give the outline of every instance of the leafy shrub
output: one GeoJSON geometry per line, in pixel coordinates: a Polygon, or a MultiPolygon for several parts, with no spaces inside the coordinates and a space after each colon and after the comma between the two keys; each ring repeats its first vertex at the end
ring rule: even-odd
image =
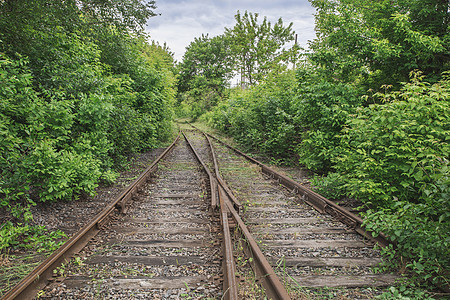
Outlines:
{"type": "Polygon", "coordinates": [[[0,226],[0,252],[8,248],[13,249],[23,248],[28,249],[35,249],[39,252],[46,251],[51,252],[55,250],[65,241],[61,239],[68,237],[62,231],[58,230],[50,233],[44,226],[32,226],[24,224],[14,224],[11,222],[6,222],[0,226]]]}
{"type": "Polygon", "coordinates": [[[450,81],[447,77],[438,83],[431,85],[414,78],[412,82],[404,85],[401,91],[386,95],[386,99],[390,97],[391,101],[381,105],[377,104],[364,108],[359,108],[357,114],[349,122],[341,137],[342,144],[334,160],[336,170],[344,176],[350,196],[381,206],[389,207],[394,196],[402,201],[410,201],[414,203],[426,203],[435,187],[436,181],[443,177],[444,172],[448,163],[450,124],[448,113],[450,106],[448,99],[450,88],[450,81]]]}
{"type": "Polygon", "coordinates": [[[92,41],[85,41],[75,34],[67,34],[60,27],[54,32],[47,32],[36,35],[33,47],[52,40],[53,47],[46,46],[52,54],[47,57],[35,56],[31,70],[26,59],[13,60],[0,52],[0,99],[0,134],[2,138],[0,142],[2,175],[0,186],[3,206],[11,209],[32,196],[41,201],[50,201],[75,198],[81,193],[93,194],[100,178],[114,180],[114,174],[111,170],[115,163],[124,162],[125,157],[138,151],[155,147],[158,140],[167,137],[170,131],[171,107],[175,95],[173,74],[161,63],[155,63],[164,52],[156,46],[148,48],[143,41],[132,48],[135,60],[127,67],[131,75],[108,76],[100,61],[100,52],[92,41]],[[30,72],[40,74],[39,82],[30,72]],[[146,56],[139,53],[143,48],[146,56]]]}
{"type": "Polygon", "coordinates": [[[39,194],[41,201],[71,198],[81,192],[93,193],[97,182],[102,174],[102,163],[99,159],[104,148],[101,144],[102,138],[88,138],[88,134],[95,135],[97,124],[92,124],[98,116],[104,114],[104,109],[97,111],[92,107],[92,98],[84,102],[85,112],[90,115],[83,116],[83,109],[79,109],[79,114],[73,115],[74,103],[67,100],[56,101],[52,98],[46,101],[35,92],[31,86],[32,77],[27,73],[26,62],[15,62],[2,55],[2,77],[7,77],[12,79],[2,81],[1,94],[3,100],[0,109],[0,114],[2,118],[2,135],[0,164],[2,168],[2,180],[0,184],[3,201],[2,206],[12,207],[21,199],[27,199],[30,190],[39,194]],[[84,127],[83,131],[78,127],[84,127]]]}
{"type": "Polygon", "coordinates": [[[37,201],[55,201],[61,199],[75,199],[82,193],[93,195],[100,180],[112,181],[119,175],[114,171],[131,155],[139,151],[156,147],[159,141],[169,136],[171,130],[172,108],[175,96],[175,72],[172,55],[166,47],[147,43],[145,35],[137,29],[152,13],[153,5],[139,7],[133,4],[119,10],[116,4],[103,6],[97,3],[89,3],[89,8],[68,3],[50,4],[46,1],[20,1],[0,2],[0,210],[9,212],[8,217],[24,230],[15,237],[32,231],[32,218],[29,207],[37,201]],[[108,21],[84,9],[100,12],[102,16],[108,15],[108,21]]]}
{"type": "Polygon", "coordinates": [[[25,138],[41,128],[39,123],[37,128],[29,128],[23,124],[27,121],[27,116],[31,115],[31,108],[38,99],[37,93],[32,89],[31,84],[32,77],[29,73],[26,66],[27,62],[23,59],[14,61],[10,59],[5,55],[0,53],[0,149],[0,186],[1,206],[8,209],[12,212],[14,217],[20,217],[24,210],[20,206],[20,200],[27,197],[30,187],[27,173],[23,171],[22,163],[24,154],[30,149],[25,138]]]}
{"type": "Polygon", "coordinates": [[[434,300],[429,294],[422,290],[417,288],[413,285],[402,285],[398,287],[391,287],[385,292],[381,295],[376,297],[377,299],[388,300],[423,300],[425,299],[430,300],[434,300]]]}
{"type": "MultiPolygon", "coordinates": [[[[10,237],[18,237],[35,229],[27,224],[33,220],[28,208],[36,201],[55,201],[61,199],[75,199],[82,193],[93,195],[100,179],[112,182],[118,175],[111,169],[124,162],[126,157],[141,150],[155,147],[158,140],[168,136],[170,129],[171,107],[174,96],[170,81],[164,82],[171,74],[154,69],[148,61],[139,67],[142,76],[133,81],[128,75],[116,76],[106,75],[99,60],[98,50],[91,44],[84,46],[79,38],[75,37],[66,41],[65,47],[58,44],[55,50],[61,59],[58,64],[51,64],[50,57],[46,60],[42,57],[40,67],[35,60],[33,67],[38,69],[31,70],[27,59],[12,59],[0,52],[0,162],[1,171],[0,184],[1,209],[7,209],[18,222],[28,222],[17,227],[24,230],[10,237]],[[31,75],[32,71],[43,76],[38,80],[31,75]],[[143,86],[137,91],[136,81],[143,86]],[[80,47],[87,53],[81,53],[80,47]],[[74,54],[87,56],[82,58],[74,54]],[[80,73],[84,78],[77,77],[80,73]],[[71,64],[70,59],[76,60],[71,64]],[[70,43],[76,44],[73,48],[70,43]],[[144,86],[146,80],[150,81],[144,86]]],[[[62,42],[67,35],[56,33],[58,40],[62,42]]]]}
{"type": "Polygon", "coordinates": [[[39,192],[39,201],[50,201],[58,199],[71,199],[83,192],[93,195],[98,181],[102,174],[101,169],[101,161],[97,159],[90,153],[80,153],[76,151],[68,151],[66,150],[56,151],[55,147],[49,142],[44,140],[39,142],[24,162],[24,169],[33,185],[39,192]]]}
{"type": "Polygon", "coordinates": [[[291,159],[294,155],[294,148],[299,138],[299,128],[294,120],[296,112],[292,104],[295,98],[296,81],[294,72],[290,71],[270,76],[265,83],[252,87],[248,90],[243,90],[237,89],[231,92],[229,99],[222,102],[214,109],[214,114],[210,117],[215,127],[229,133],[239,142],[245,145],[271,155],[291,159]]]}
{"type": "Polygon", "coordinates": [[[297,79],[299,83],[298,94],[298,98],[294,104],[296,113],[295,121],[302,125],[303,131],[301,142],[296,149],[299,156],[299,161],[308,168],[318,172],[326,173],[332,169],[332,159],[335,155],[335,148],[340,144],[339,134],[349,118],[350,114],[355,111],[356,107],[362,104],[362,100],[358,96],[358,91],[353,85],[328,81],[315,74],[314,70],[306,69],[299,69],[297,72],[297,79]]]}
{"type": "Polygon", "coordinates": [[[378,104],[359,109],[353,120],[349,121],[348,127],[343,132],[340,148],[334,160],[336,169],[341,176],[329,179],[338,181],[334,185],[342,184],[349,196],[360,199],[373,208],[366,213],[365,226],[378,233],[383,232],[397,243],[396,258],[402,257],[405,267],[422,280],[432,279],[435,283],[448,284],[448,277],[450,240],[448,234],[450,229],[449,196],[449,152],[450,120],[448,119],[450,82],[448,74],[439,82],[433,85],[423,82],[421,77],[415,74],[411,83],[404,84],[402,90],[384,95],[385,104],[378,104]]]}
{"type": "Polygon", "coordinates": [[[396,243],[397,247],[389,250],[390,264],[401,270],[409,270],[418,281],[429,280],[436,284],[449,285],[449,280],[447,272],[450,262],[450,241],[448,234],[450,227],[450,214],[446,208],[448,208],[448,198],[446,199],[441,199],[432,205],[422,204],[415,204],[408,202],[403,202],[399,201],[394,203],[391,208],[387,209],[370,210],[365,213],[365,227],[378,233],[383,232],[389,236],[392,241],[396,243]]]}
{"type": "Polygon", "coordinates": [[[342,181],[341,174],[337,173],[328,173],[327,176],[321,177],[323,176],[316,176],[313,178],[311,183],[315,191],[323,196],[333,200],[336,199],[340,199],[346,196],[347,192],[345,188],[345,183],[342,181]]]}

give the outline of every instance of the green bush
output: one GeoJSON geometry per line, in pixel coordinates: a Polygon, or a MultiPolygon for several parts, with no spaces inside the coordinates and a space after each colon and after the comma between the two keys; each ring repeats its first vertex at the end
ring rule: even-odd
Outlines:
{"type": "Polygon", "coordinates": [[[39,0],[31,1],[0,1],[0,200],[0,211],[10,212],[8,218],[24,230],[13,235],[16,239],[32,231],[32,218],[29,208],[37,202],[76,199],[81,194],[93,195],[100,180],[111,182],[119,175],[115,172],[132,155],[139,151],[154,148],[171,133],[172,108],[175,97],[175,72],[172,55],[167,47],[148,43],[145,34],[138,29],[152,13],[153,5],[142,7],[135,3],[124,8],[115,2],[107,5],[89,2],[79,6],[72,3],[51,3],[39,0]],[[101,12],[102,17],[89,13],[84,9],[101,12]],[[108,14],[108,22],[102,18],[108,14]]]}
{"type": "Polygon", "coordinates": [[[314,176],[311,183],[315,191],[323,196],[328,198],[332,200],[339,200],[347,195],[347,191],[345,187],[345,183],[342,179],[339,173],[332,172],[327,174],[327,176],[314,176]]]}
{"type": "Polygon", "coordinates": [[[341,144],[334,161],[336,170],[343,175],[346,182],[346,186],[351,196],[376,205],[389,207],[394,197],[402,201],[410,201],[414,203],[425,203],[434,189],[437,181],[442,178],[449,158],[450,148],[449,144],[450,124],[448,113],[450,106],[448,99],[450,84],[448,77],[431,86],[415,77],[412,82],[404,85],[401,91],[392,93],[385,96],[390,101],[383,104],[375,104],[365,108],[361,107],[349,122],[341,137],[341,144]]]}
{"type": "Polygon", "coordinates": [[[387,291],[380,295],[376,297],[376,299],[389,300],[433,300],[436,298],[431,297],[430,294],[413,285],[402,285],[398,287],[391,286],[387,291]]]}
{"type": "Polygon", "coordinates": [[[9,249],[17,249],[21,248],[30,249],[35,249],[39,252],[51,252],[56,250],[64,241],[63,239],[68,236],[59,230],[50,233],[44,226],[33,226],[25,224],[15,224],[11,222],[6,222],[0,226],[0,252],[9,249]]]}
{"type": "MultiPolygon", "coordinates": [[[[450,214],[448,211],[448,193],[446,198],[441,198],[432,204],[417,204],[399,201],[393,203],[391,208],[380,208],[376,210],[368,210],[365,214],[365,227],[378,233],[382,232],[388,235],[392,241],[396,243],[397,248],[385,249],[385,253],[390,260],[390,267],[399,270],[407,270],[412,274],[414,279],[418,279],[419,281],[430,280],[432,283],[445,286],[449,284],[448,269],[450,265],[450,241],[448,234],[450,227],[450,214]]],[[[448,176],[446,188],[448,189],[448,176]]]]}
{"type": "Polygon", "coordinates": [[[295,151],[298,153],[300,163],[304,165],[308,168],[317,172],[325,173],[333,169],[332,159],[335,155],[335,148],[340,144],[339,134],[349,118],[351,113],[355,111],[356,107],[360,106],[363,101],[358,95],[358,90],[353,85],[336,82],[330,82],[317,75],[314,70],[308,69],[299,69],[297,72],[297,80],[299,81],[298,98],[295,104],[295,108],[296,114],[295,121],[302,125],[303,131],[301,141],[295,151]]]}
{"type": "Polygon", "coordinates": [[[29,74],[25,62],[15,62],[2,55],[1,67],[1,77],[11,79],[3,81],[0,90],[2,100],[0,108],[0,114],[2,118],[2,126],[0,147],[2,151],[0,162],[2,169],[2,180],[0,184],[3,201],[2,206],[12,207],[20,198],[27,199],[28,192],[37,193],[40,201],[46,201],[60,199],[69,199],[83,192],[92,194],[102,173],[103,162],[99,159],[105,156],[108,151],[105,147],[106,141],[99,134],[102,130],[97,127],[107,122],[105,104],[94,98],[85,98],[79,106],[78,113],[74,115],[75,105],[73,101],[63,99],[58,101],[53,97],[48,100],[43,99],[31,86],[32,78],[29,74]],[[98,110],[94,109],[95,105],[99,106],[98,110]]]}
{"type": "Polygon", "coordinates": [[[247,90],[234,89],[230,94],[230,98],[220,103],[215,109],[211,119],[215,127],[232,135],[239,143],[268,154],[286,159],[292,159],[294,155],[294,149],[299,140],[300,129],[295,120],[296,111],[294,106],[296,85],[295,74],[292,70],[276,75],[272,74],[265,83],[252,87],[247,90]]]}
{"type": "Polygon", "coordinates": [[[127,68],[130,74],[109,75],[100,61],[100,51],[92,41],[82,40],[78,35],[64,33],[61,27],[55,31],[37,34],[31,48],[42,46],[53,54],[46,57],[40,56],[33,57],[33,64],[28,64],[28,59],[12,59],[0,52],[0,99],[0,134],[2,138],[0,142],[2,175],[0,183],[2,206],[12,208],[32,196],[35,200],[46,201],[75,198],[82,193],[93,194],[101,178],[111,180],[115,177],[111,169],[117,163],[124,162],[127,156],[139,151],[155,147],[160,139],[166,138],[170,132],[171,108],[174,98],[174,76],[164,62],[164,51],[157,45],[150,46],[138,39],[130,56],[134,59],[127,68]],[[33,77],[31,73],[39,74],[39,78],[33,77]]]}
{"type": "Polygon", "coordinates": [[[436,84],[430,84],[423,82],[421,77],[415,74],[411,83],[406,83],[400,91],[382,95],[387,103],[372,105],[366,108],[360,108],[341,135],[341,144],[334,159],[336,171],[341,175],[329,179],[338,181],[334,185],[343,185],[348,195],[361,200],[372,209],[365,214],[366,227],[378,233],[383,231],[398,245],[394,258],[401,258],[407,269],[423,280],[432,279],[435,283],[448,284],[448,276],[450,239],[447,234],[450,230],[449,193],[449,152],[450,121],[448,115],[450,104],[448,100],[450,89],[450,79],[448,75],[436,84]]]}

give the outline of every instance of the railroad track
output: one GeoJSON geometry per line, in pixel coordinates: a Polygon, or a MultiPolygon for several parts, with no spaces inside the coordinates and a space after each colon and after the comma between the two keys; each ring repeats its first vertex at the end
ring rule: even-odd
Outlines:
{"type": "Polygon", "coordinates": [[[261,163],[255,164],[253,158],[235,155],[237,151],[225,144],[215,141],[214,146],[222,175],[233,191],[237,191],[238,197],[245,207],[242,211],[242,215],[253,235],[257,240],[263,252],[293,298],[307,298],[307,292],[319,288],[334,288],[335,296],[351,299],[371,298],[373,290],[379,287],[393,285],[396,275],[386,274],[374,274],[371,268],[381,263],[380,252],[374,248],[375,243],[387,245],[385,238],[369,239],[369,235],[361,229],[361,220],[356,216],[341,209],[322,197],[270,169],[261,163]],[[363,287],[370,287],[369,291],[363,287]]]}
{"type": "Polygon", "coordinates": [[[25,279],[1,299],[30,299],[37,294],[40,299],[262,299],[305,299],[314,289],[331,288],[331,292],[349,299],[371,298],[378,287],[392,285],[396,277],[388,274],[374,274],[370,268],[380,262],[379,251],[374,249],[375,241],[382,245],[386,242],[383,237],[373,240],[364,237],[359,218],[336,206],[327,200],[258,162],[243,156],[225,144],[194,129],[183,132],[184,138],[179,138],[131,185],[101,213],[25,279]]]}

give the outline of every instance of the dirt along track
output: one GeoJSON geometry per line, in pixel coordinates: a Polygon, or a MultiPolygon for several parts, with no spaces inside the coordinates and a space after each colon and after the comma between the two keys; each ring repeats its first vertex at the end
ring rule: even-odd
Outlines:
{"type": "MultiPolygon", "coordinates": [[[[243,206],[241,214],[266,257],[271,263],[274,270],[282,280],[292,299],[322,299],[325,295],[345,299],[370,299],[383,291],[385,287],[393,285],[397,275],[373,273],[373,268],[381,262],[380,251],[374,248],[374,242],[363,237],[351,228],[327,214],[321,214],[305,203],[298,194],[291,191],[280,185],[279,182],[262,173],[260,167],[239,156],[233,151],[217,142],[213,142],[221,174],[243,206]]],[[[211,164],[211,158],[203,151],[204,160],[211,164]]],[[[197,141],[198,148],[207,142],[197,141]]]]}

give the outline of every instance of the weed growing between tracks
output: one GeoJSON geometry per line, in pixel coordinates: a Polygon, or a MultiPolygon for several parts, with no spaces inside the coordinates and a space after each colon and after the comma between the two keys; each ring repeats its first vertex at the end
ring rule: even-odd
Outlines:
{"type": "Polygon", "coordinates": [[[252,258],[247,258],[247,256],[244,252],[245,243],[248,243],[241,236],[240,230],[236,228],[234,234],[234,240],[235,240],[233,253],[237,253],[236,258],[235,256],[237,277],[239,281],[238,286],[239,296],[244,299],[257,300],[263,299],[267,299],[264,290],[260,284],[259,284],[255,274],[251,266],[252,258]]]}

